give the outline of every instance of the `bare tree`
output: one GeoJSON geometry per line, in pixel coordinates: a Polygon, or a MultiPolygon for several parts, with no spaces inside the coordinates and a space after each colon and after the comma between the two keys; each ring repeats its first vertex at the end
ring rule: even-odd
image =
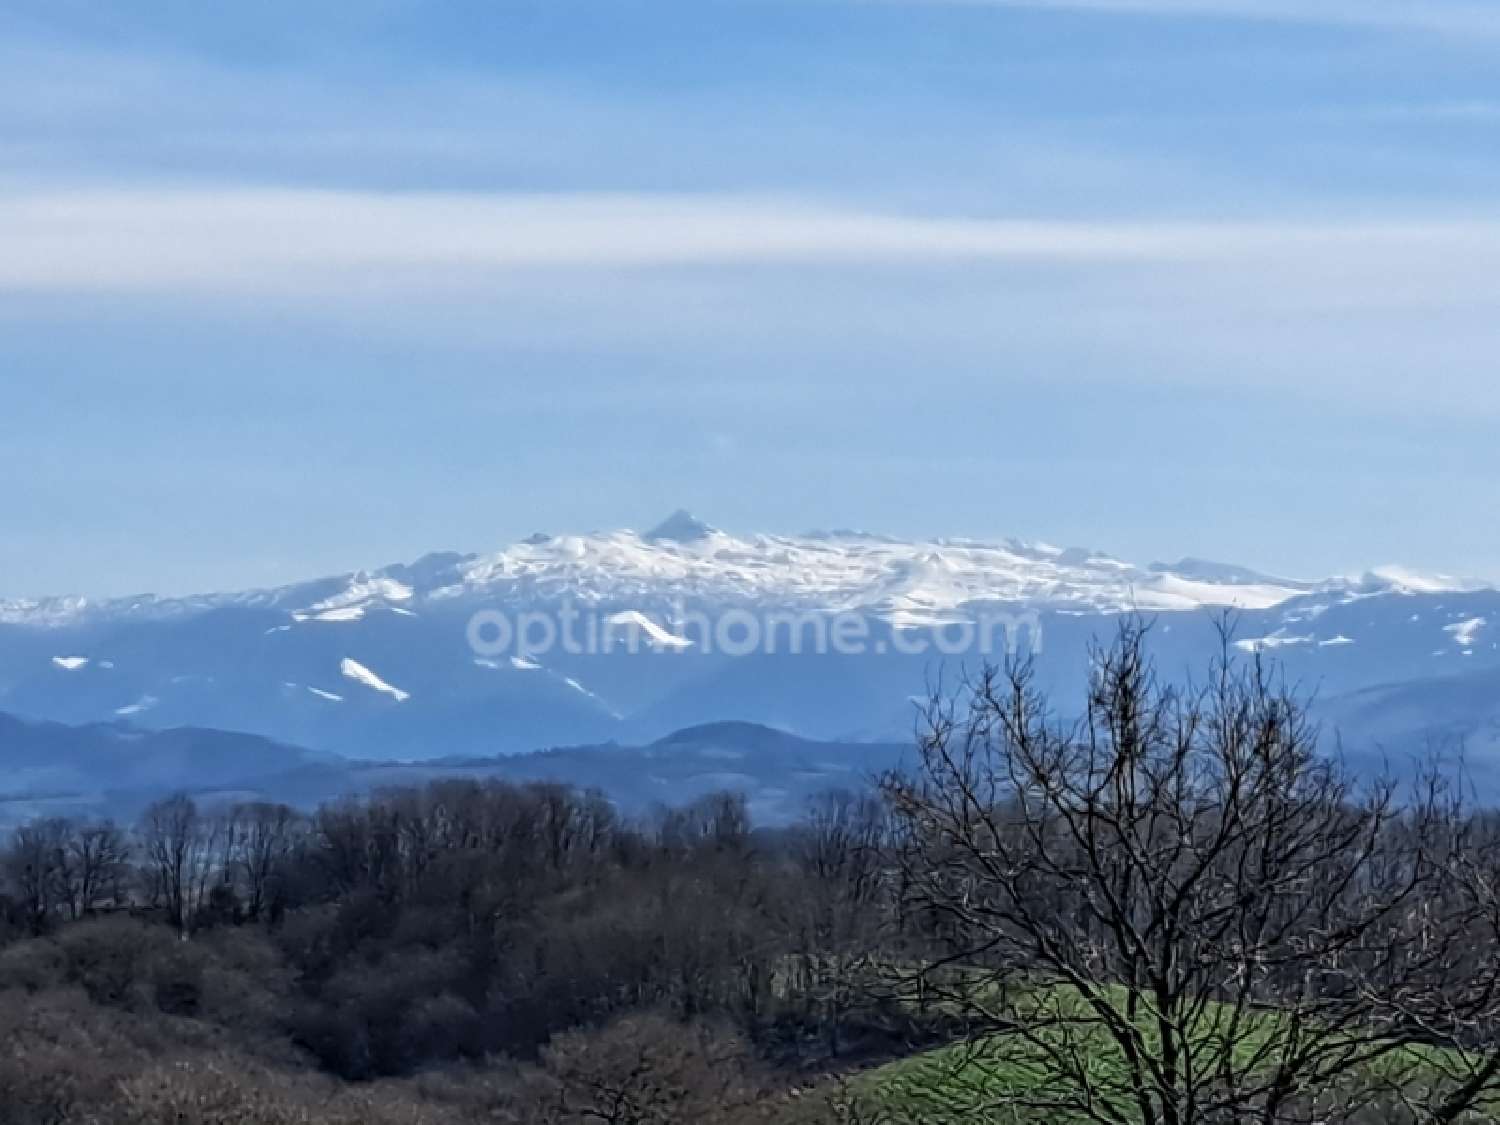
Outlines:
{"type": "Polygon", "coordinates": [[[797,834],[794,855],[806,884],[790,897],[789,927],[797,936],[797,953],[789,963],[797,993],[813,1007],[828,1056],[838,1056],[847,1012],[866,991],[865,973],[878,951],[888,889],[889,819],[884,803],[875,795],[836,790],[813,797],[797,834]]]}
{"type": "Polygon", "coordinates": [[[1500,1106],[1500,821],[1493,812],[1453,818],[1447,859],[1420,909],[1410,912],[1397,935],[1389,976],[1400,987],[1388,987],[1370,996],[1391,1019],[1414,1031],[1422,1042],[1441,1049],[1428,1052],[1416,1080],[1393,1090],[1392,1100],[1415,1120],[1443,1125],[1463,1120],[1492,1119],[1500,1106]]]}
{"type": "Polygon", "coordinates": [[[896,973],[901,986],[939,997],[970,1029],[947,1081],[926,1083],[929,1110],[998,1121],[1018,1112],[1117,1125],[1342,1121],[1399,1101],[1416,1121],[1455,1121],[1493,1090],[1500,1062],[1487,1069],[1484,1036],[1495,1036],[1495,977],[1471,989],[1462,1019],[1452,1005],[1460,942],[1485,941],[1480,958],[1495,961],[1494,928],[1480,925],[1483,906],[1494,904],[1476,863],[1466,910],[1445,915],[1439,904],[1461,895],[1451,876],[1465,830],[1434,778],[1404,802],[1389,780],[1358,786],[1341,766],[1320,756],[1305,706],[1258,662],[1236,663],[1227,640],[1206,686],[1177,690],[1158,681],[1146,654],[1147,627],[1132,621],[1111,648],[1095,652],[1085,715],[1067,725],[1050,712],[1026,665],[983,672],[958,695],[932,701],[914,776],[892,775],[883,784],[901,833],[901,882],[929,941],[917,971],[896,973]],[[1439,1075],[1430,1064],[1433,1043],[1479,1053],[1480,1061],[1439,1075]]]}
{"type": "Polygon", "coordinates": [[[705,1024],[683,1024],[653,1013],[629,1016],[600,1031],[561,1034],[542,1052],[542,1063],[527,1120],[552,1125],[672,1125],[679,1122],[730,1122],[762,1100],[765,1089],[748,1045],[731,1031],[705,1024]]]}
{"type": "Polygon", "coordinates": [[[744,847],[750,832],[750,821],[746,797],[741,793],[723,791],[706,794],[684,807],[657,810],[658,839],[662,846],[675,850],[690,850],[702,846],[724,851],[737,851],[744,847]]]}
{"type": "Polygon", "coordinates": [[[20,901],[32,932],[40,933],[49,925],[55,913],[66,906],[68,894],[67,865],[69,842],[74,832],[73,823],[60,817],[34,821],[17,829],[2,860],[7,881],[20,901]]]}
{"type": "Polygon", "coordinates": [[[122,889],[130,860],[130,846],[126,835],[111,820],[98,823],[82,825],[70,833],[65,852],[64,875],[67,902],[71,918],[77,919],[91,913],[107,899],[118,903],[123,896],[122,889]]]}
{"type": "Polygon", "coordinates": [[[246,915],[252,920],[258,919],[279,893],[278,882],[301,839],[304,821],[296,811],[285,805],[261,802],[235,806],[230,817],[236,827],[233,833],[233,869],[243,884],[246,915]]]}
{"type": "Polygon", "coordinates": [[[182,793],[154,802],[143,815],[140,830],[148,892],[152,901],[164,909],[180,932],[186,933],[195,914],[206,898],[212,879],[216,840],[211,821],[201,815],[193,800],[182,793]]]}

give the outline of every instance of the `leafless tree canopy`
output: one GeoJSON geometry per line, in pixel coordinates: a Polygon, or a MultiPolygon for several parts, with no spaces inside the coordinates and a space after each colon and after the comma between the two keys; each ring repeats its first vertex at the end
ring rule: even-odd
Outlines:
{"type": "Polygon", "coordinates": [[[1464,819],[1435,776],[1405,791],[1389,780],[1357,785],[1339,764],[1320,757],[1304,705],[1257,661],[1235,663],[1228,644],[1205,684],[1183,690],[1159,682],[1146,655],[1146,627],[1134,622],[1093,663],[1085,716],[1067,724],[1051,713],[1025,665],[983,673],[958,694],[931,703],[915,775],[888,777],[883,789],[901,828],[900,866],[906,898],[925,918],[930,942],[902,984],[960,1010],[971,1031],[959,1065],[971,1073],[937,1094],[976,1114],[1016,1109],[1108,1123],[1299,1122],[1352,1120],[1378,1106],[1423,1121],[1452,1121],[1487,1102],[1500,1061],[1496,1040],[1494,855],[1480,825],[1464,819]]]}

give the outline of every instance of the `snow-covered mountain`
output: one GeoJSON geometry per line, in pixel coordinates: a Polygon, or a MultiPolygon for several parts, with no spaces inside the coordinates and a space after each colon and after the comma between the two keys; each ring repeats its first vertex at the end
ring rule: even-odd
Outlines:
{"type": "Polygon", "coordinates": [[[958,539],[908,541],[851,531],[735,537],[679,511],[645,534],[628,530],[578,535],[537,535],[491,555],[434,554],[404,565],[272,589],[177,598],[137,597],[100,601],[74,596],[36,601],[0,600],[0,623],[57,628],[91,622],[165,620],[222,609],[284,611],[293,622],[348,623],[375,609],[412,613],[427,605],[482,599],[504,607],[569,598],[587,605],[688,601],[726,606],[806,607],[831,611],[868,610],[896,622],[950,619],[977,602],[1085,612],[1178,611],[1211,606],[1265,609],[1309,593],[1355,596],[1387,592],[1451,592],[1483,588],[1481,583],[1384,568],[1361,576],[1309,581],[1271,577],[1238,567],[1192,559],[1141,568],[1099,552],[1009,540],[995,543],[958,539]]]}
{"type": "MultiPolygon", "coordinates": [[[[731,535],[679,511],[651,530],[534,536],[491,555],[434,554],[410,563],[264,590],[187,597],[0,601],[0,710],[51,720],[221,727],[366,756],[496,752],[581,741],[652,738],[691,723],[738,719],[766,722],[816,737],[889,736],[909,722],[910,703],[944,661],[928,653],[908,653],[895,640],[999,612],[1032,614],[1041,631],[1040,667],[1061,688],[1077,681],[1089,642],[1113,629],[1112,617],[1129,611],[1158,615],[1157,650],[1168,665],[1196,666],[1216,642],[1214,628],[1225,610],[1235,611],[1241,649],[1273,653],[1294,674],[1330,697],[1451,675],[1500,676],[1500,594],[1484,583],[1386,569],[1316,580],[1284,579],[1202,559],[1139,566],[1090,550],[1006,541],[939,540],[915,542],[842,530],[794,536],[731,535]],[[867,624],[872,642],[861,652],[706,652],[681,628],[684,613],[710,618],[732,611],[849,614],[867,624]],[[475,652],[467,629],[476,612],[556,614],[567,605],[644,641],[628,651],[475,652]]],[[[946,663],[980,659],[984,652],[947,653],[946,663]]]]}

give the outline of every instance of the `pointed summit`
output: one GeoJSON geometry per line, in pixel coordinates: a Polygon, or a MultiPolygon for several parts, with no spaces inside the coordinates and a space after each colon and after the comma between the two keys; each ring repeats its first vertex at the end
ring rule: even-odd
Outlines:
{"type": "Polygon", "coordinates": [[[642,537],[649,542],[664,542],[689,543],[703,540],[715,533],[717,529],[703,522],[684,509],[678,509],[642,537]]]}

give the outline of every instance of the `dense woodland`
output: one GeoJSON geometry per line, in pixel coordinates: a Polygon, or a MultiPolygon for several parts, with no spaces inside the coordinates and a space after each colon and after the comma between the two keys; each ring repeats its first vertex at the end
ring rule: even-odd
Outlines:
{"type": "Polygon", "coordinates": [[[0,943],[0,1122],[702,1122],[1095,1121],[1105,1123],[1483,1121],[1500,1093],[1500,837],[1490,816],[1467,811],[1451,775],[1429,766],[1405,783],[1356,777],[1318,756],[1303,706],[1264,666],[1222,659],[1196,687],[1160,683],[1147,658],[1147,629],[1134,624],[1094,660],[1086,715],[1064,721],[1032,687],[1026,667],[987,671],[929,705],[911,771],[879,779],[867,794],[827,793],[792,830],[758,831],[733,793],[626,822],[602,795],[551,785],[444,783],[324,806],[310,815],[266,803],[211,807],[175,795],[129,826],[46,820],[18,829],[4,851],[0,943]]]}
{"type": "Polygon", "coordinates": [[[878,946],[887,819],[878,800],[836,793],[819,800],[797,831],[754,833],[738,796],[718,795],[638,824],[623,823],[601,796],[548,785],[495,784],[447,783],[324,807],[309,817],[274,804],[208,809],[181,795],[155,804],[134,827],[44,820],[17,831],[4,857],[6,944],[0,951],[0,1032],[15,1049],[0,1059],[0,1121],[87,1121],[91,1105],[109,1105],[123,1082],[143,1108],[133,1120],[169,1120],[204,1087],[248,1081],[259,1097],[324,1098],[290,1088],[326,1076],[351,1085],[341,1098],[378,1099],[479,1120],[679,1120],[712,1120],[707,1114],[782,1094],[838,1057],[893,1053],[907,1030],[871,1011],[855,1017],[850,969],[878,946]],[[647,1085],[665,1082],[673,1116],[594,1117],[585,1059],[632,1073],[638,1048],[655,1059],[647,1085]],[[143,1027],[153,1048],[124,1047],[143,1027]]]}

